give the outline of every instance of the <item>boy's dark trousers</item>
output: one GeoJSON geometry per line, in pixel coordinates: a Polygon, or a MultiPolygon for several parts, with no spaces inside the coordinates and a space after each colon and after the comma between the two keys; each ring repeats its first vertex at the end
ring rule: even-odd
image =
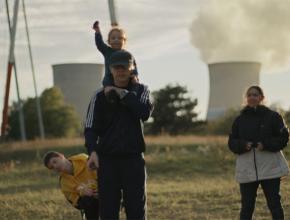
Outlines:
{"type": "Polygon", "coordinates": [[[262,188],[267,201],[267,204],[271,212],[273,220],[284,220],[284,216],[283,209],[281,203],[281,197],[279,193],[280,191],[280,178],[276,178],[274,179],[270,179],[253,182],[240,184],[241,200],[242,207],[241,208],[240,216],[240,220],[251,220],[254,211],[257,193],[257,190],[260,184],[262,188]]]}
{"type": "Polygon", "coordinates": [[[82,210],[84,212],[86,219],[87,220],[99,220],[99,201],[97,198],[93,197],[83,196],[85,197],[81,197],[78,201],[78,206],[77,208],[82,210]]]}
{"type": "Polygon", "coordinates": [[[133,155],[110,157],[99,156],[99,168],[98,175],[99,185],[100,215],[101,219],[111,219],[109,220],[119,219],[119,213],[121,204],[121,200],[123,197],[123,202],[127,218],[137,220],[146,219],[146,175],[145,162],[143,156],[141,155],[133,155]]]}

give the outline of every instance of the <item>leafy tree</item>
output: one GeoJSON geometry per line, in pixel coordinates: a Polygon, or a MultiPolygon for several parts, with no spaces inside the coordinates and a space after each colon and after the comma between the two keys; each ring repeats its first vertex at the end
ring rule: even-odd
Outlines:
{"type": "MultiPolygon", "coordinates": [[[[51,88],[47,89],[41,94],[40,100],[42,111],[45,132],[47,137],[66,137],[73,136],[79,134],[80,130],[80,121],[75,110],[72,106],[65,103],[63,96],[60,89],[56,87],[51,88]]],[[[33,139],[39,136],[38,120],[37,116],[36,107],[36,98],[29,98],[23,102],[23,107],[26,129],[27,139],[33,139]]],[[[8,136],[13,139],[19,139],[20,136],[18,115],[16,103],[13,103],[10,111],[9,118],[9,123],[10,127],[8,136]]]]}
{"type": "Polygon", "coordinates": [[[163,88],[159,90],[152,93],[154,101],[154,110],[152,114],[152,118],[153,120],[149,128],[149,133],[158,134],[162,133],[175,134],[185,133],[189,131],[193,128],[194,124],[197,114],[193,111],[197,104],[197,99],[192,100],[188,95],[188,91],[186,87],[183,87],[179,85],[168,85],[163,88]]]}

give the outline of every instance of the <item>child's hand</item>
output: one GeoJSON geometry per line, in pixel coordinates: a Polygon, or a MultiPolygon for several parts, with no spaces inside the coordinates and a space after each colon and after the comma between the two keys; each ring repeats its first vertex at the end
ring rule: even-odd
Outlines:
{"type": "Polygon", "coordinates": [[[113,89],[116,87],[113,86],[106,86],[104,90],[105,94],[105,95],[113,89]]]}
{"type": "Polygon", "coordinates": [[[136,75],[132,75],[131,80],[132,83],[135,84],[139,83],[139,80],[137,76],[136,75]]]}
{"type": "Polygon", "coordinates": [[[112,27],[117,27],[118,25],[118,23],[116,22],[112,23],[111,24],[112,27]]]}
{"type": "Polygon", "coordinates": [[[99,21],[95,21],[93,25],[93,29],[97,32],[100,32],[99,23],[99,21]]]}

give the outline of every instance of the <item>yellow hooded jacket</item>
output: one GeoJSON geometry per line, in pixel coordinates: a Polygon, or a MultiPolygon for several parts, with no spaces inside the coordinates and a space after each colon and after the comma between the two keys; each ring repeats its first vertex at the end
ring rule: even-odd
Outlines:
{"type": "Polygon", "coordinates": [[[79,155],[75,155],[68,158],[67,159],[72,162],[73,168],[73,175],[72,175],[65,173],[61,173],[60,176],[60,187],[62,192],[68,201],[75,207],[77,207],[77,202],[81,195],[81,190],[79,190],[83,187],[89,187],[97,190],[97,179],[96,170],[91,171],[87,167],[87,162],[88,156],[85,154],[77,154],[79,155]]]}

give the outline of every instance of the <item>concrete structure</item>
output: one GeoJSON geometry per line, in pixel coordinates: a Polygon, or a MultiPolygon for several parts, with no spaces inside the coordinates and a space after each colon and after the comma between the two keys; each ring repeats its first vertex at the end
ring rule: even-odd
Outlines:
{"type": "Polygon", "coordinates": [[[52,66],[53,70],[53,80],[54,86],[58,86],[62,91],[66,102],[74,106],[81,120],[84,121],[86,114],[88,105],[92,96],[94,92],[102,86],[102,82],[104,71],[104,64],[82,63],[72,63],[70,64],[58,64],[52,66]]]}
{"type": "Polygon", "coordinates": [[[224,114],[227,109],[241,106],[243,100],[243,96],[247,88],[251,85],[259,85],[259,75],[261,67],[261,64],[257,62],[226,62],[222,63],[214,63],[208,65],[209,69],[210,92],[208,108],[207,116],[207,120],[211,120],[215,119],[224,114]]]}

